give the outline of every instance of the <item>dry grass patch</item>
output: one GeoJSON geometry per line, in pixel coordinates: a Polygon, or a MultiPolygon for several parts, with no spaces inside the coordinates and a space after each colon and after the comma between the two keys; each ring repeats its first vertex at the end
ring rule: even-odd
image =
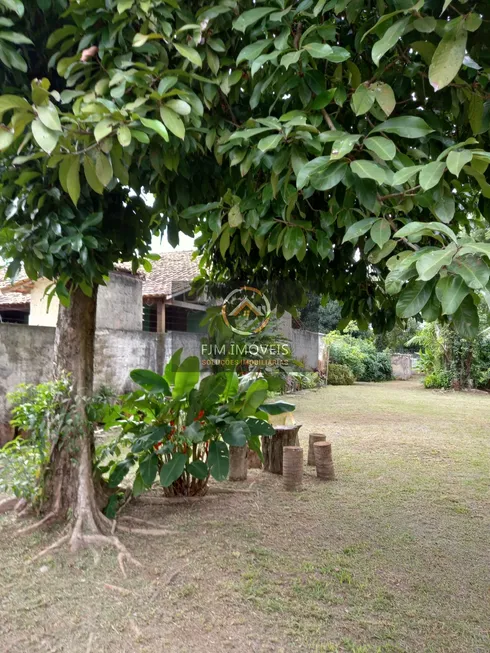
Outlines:
{"type": "Polygon", "coordinates": [[[321,484],[307,468],[303,493],[285,493],[280,478],[254,470],[243,488],[252,486],[249,494],[220,494],[219,498],[175,506],[130,504],[127,514],[156,522],[176,533],[163,539],[129,535],[123,541],[143,564],[143,572],[131,571],[128,579],[122,579],[113,551],[106,551],[96,567],[90,552],[73,557],[63,552],[29,567],[26,562],[60,533],[41,533],[28,537],[15,537],[12,516],[0,520],[0,579],[1,595],[0,650],[11,653],[65,651],[70,653],[164,651],[169,653],[251,651],[383,653],[388,652],[484,653],[490,649],[490,395],[427,392],[416,382],[330,387],[295,397],[305,455],[309,431],[324,431],[333,443],[337,482],[321,484]]]}

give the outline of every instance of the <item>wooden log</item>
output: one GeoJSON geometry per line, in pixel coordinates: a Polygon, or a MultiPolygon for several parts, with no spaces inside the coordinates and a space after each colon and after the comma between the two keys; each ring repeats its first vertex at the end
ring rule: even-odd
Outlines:
{"type": "Polygon", "coordinates": [[[228,481],[241,481],[246,480],[248,467],[248,447],[246,446],[229,446],[229,461],[230,463],[228,481]]]}
{"type": "Polygon", "coordinates": [[[264,470],[278,474],[283,474],[283,446],[297,446],[298,434],[301,424],[296,424],[291,426],[274,426],[275,434],[271,436],[262,436],[262,450],[264,458],[264,470]]]}
{"type": "Polygon", "coordinates": [[[326,435],[321,433],[311,433],[309,436],[309,443],[308,452],[307,465],[311,466],[315,466],[315,459],[314,448],[313,446],[315,442],[326,441],[326,435]]]}
{"type": "Polygon", "coordinates": [[[250,449],[249,448],[248,455],[248,469],[262,469],[262,463],[258,454],[258,453],[250,449]]]}
{"type": "Polygon", "coordinates": [[[302,486],[303,472],[303,450],[301,447],[293,446],[283,446],[283,476],[285,489],[291,491],[296,491],[301,490],[302,486]]]}
{"type": "Polygon", "coordinates": [[[324,480],[335,480],[335,475],[332,454],[332,446],[330,442],[317,442],[313,445],[314,449],[315,461],[318,478],[324,480]]]}

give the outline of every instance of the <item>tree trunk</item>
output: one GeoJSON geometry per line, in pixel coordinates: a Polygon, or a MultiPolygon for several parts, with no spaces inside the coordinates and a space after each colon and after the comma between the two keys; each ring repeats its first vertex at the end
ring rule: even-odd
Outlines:
{"type": "Polygon", "coordinates": [[[278,474],[283,474],[283,446],[297,446],[298,440],[298,432],[301,427],[300,423],[293,426],[275,426],[275,435],[271,436],[262,436],[262,450],[264,458],[264,470],[278,474]]]}
{"type": "Polygon", "coordinates": [[[62,433],[52,435],[57,438],[53,444],[45,477],[45,500],[42,511],[63,518],[70,512],[76,517],[86,500],[90,501],[96,496],[92,477],[93,432],[86,420],[85,413],[86,399],[91,396],[93,388],[94,352],[97,289],[95,288],[92,297],[87,297],[79,288],[73,292],[69,308],[60,305],[55,339],[54,358],[54,377],[58,378],[64,373],[69,374],[73,389],[72,422],[65,427],[62,433]],[[80,495],[79,490],[83,490],[84,500],[80,495]]]}
{"type": "Polygon", "coordinates": [[[242,446],[230,446],[229,451],[229,459],[230,463],[229,476],[229,481],[242,481],[247,479],[248,463],[248,445],[242,446]]]}

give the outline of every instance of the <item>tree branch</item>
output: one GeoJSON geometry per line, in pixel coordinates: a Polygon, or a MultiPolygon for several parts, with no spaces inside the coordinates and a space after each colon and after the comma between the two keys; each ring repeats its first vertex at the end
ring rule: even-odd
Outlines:
{"type": "Polygon", "coordinates": [[[335,126],[326,110],[323,108],[321,111],[324,118],[330,130],[334,131],[336,130],[335,126]]]}
{"type": "Polygon", "coordinates": [[[402,196],[406,196],[410,197],[414,192],[415,191],[416,192],[421,188],[420,185],[418,185],[414,187],[405,191],[390,194],[382,196],[377,196],[378,201],[382,202],[388,199],[396,198],[402,196]]]}

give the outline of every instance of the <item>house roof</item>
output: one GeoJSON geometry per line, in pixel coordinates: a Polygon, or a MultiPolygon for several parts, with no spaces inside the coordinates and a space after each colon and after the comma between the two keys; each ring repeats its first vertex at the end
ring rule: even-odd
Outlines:
{"type": "MultiPolygon", "coordinates": [[[[191,250],[162,253],[159,260],[152,262],[152,269],[149,273],[138,271],[137,276],[143,278],[143,297],[168,298],[182,293],[189,289],[192,281],[199,274],[199,258],[194,258],[194,252],[191,250]]],[[[30,300],[30,293],[34,282],[30,280],[22,269],[13,283],[10,279],[4,279],[3,272],[0,268],[0,305],[21,304],[27,304],[30,300]]],[[[126,263],[115,264],[115,271],[123,273],[131,274],[131,263],[126,263]]]]}
{"type": "Polygon", "coordinates": [[[152,263],[152,271],[146,274],[143,283],[143,297],[163,298],[164,297],[168,298],[182,293],[189,289],[192,281],[199,273],[199,257],[194,257],[194,251],[190,250],[186,251],[178,251],[163,253],[160,259],[152,263]]]}

